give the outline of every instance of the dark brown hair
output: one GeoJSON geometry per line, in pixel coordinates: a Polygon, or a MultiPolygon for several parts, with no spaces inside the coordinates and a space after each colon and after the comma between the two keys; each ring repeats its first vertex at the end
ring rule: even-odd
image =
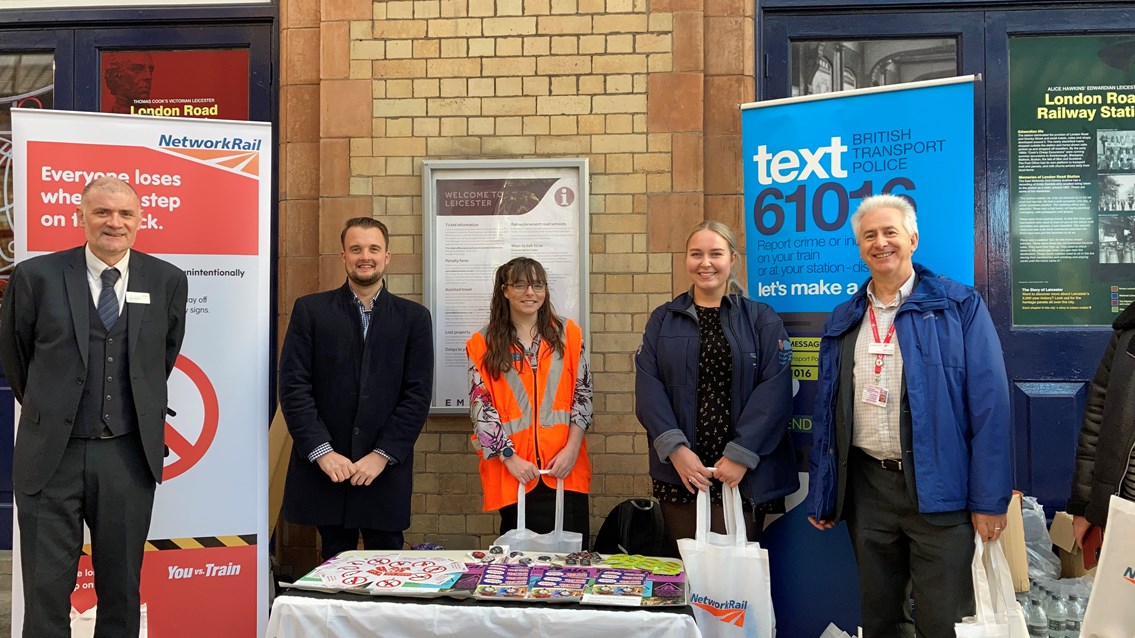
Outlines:
{"type": "Polygon", "coordinates": [[[357,227],[366,229],[371,228],[375,228],[379,229],[384,238],[384,243],[389,251],[389,233],[388,229],[384,223],[371,217],[356,217],[347,220],[341,233],[341,244],[344,244],[347,231],[353,227],[357,227]]]}
{"type": "MultiPolygon", "coordinates": [[[[492,298],[490,306],[490,317],[486,332],[487,351],[482,362],[483,367],[496,379],[513,365],[512,348],[515,344],[523,350],[530,344],[521,344],[511,319],[509,302],[504,293],[505,286],[521,282],[547,284],[547,273],[538,261],[525,257],[517,257],[499,267],[496,271],[492,298]]],[[[550,289],[546,288],[544,303],[538,311],[536,324],[539,335],[555,349],[556,353],[562,356],[564,351],[564,321],[558,317],[551,302],[550,289]]]]}

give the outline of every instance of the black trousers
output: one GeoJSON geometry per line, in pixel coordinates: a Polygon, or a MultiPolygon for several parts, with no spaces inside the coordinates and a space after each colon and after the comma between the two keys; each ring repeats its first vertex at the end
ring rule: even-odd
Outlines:
{"type": "Polygon", "coordinates": [[[324,561],[344,551],[357,550],[360,536],[363,540],[364,550],[402,550],[404,543],[404,536],[402,531],[393,531],[358,528],[348,528],[337,525],[316,526],[321,538],[321,554],[324,561]]]}
{"type": "Polygon", "coordinates": [[[70,439],[58,469],[43,490],[33,495],[15,493],[20,531],[21,563],[25,598],[23,635],[29,638],[71,638],[69,611],[83,542],[83,522],[90,528],[95,592],[98,599],[95,638],[116,638],[138,635],[140,622],[140,579],[145,542],[150,524],[155,486],[137,433],[109,439],[70,439]]]}
{"type": "Polygon", "coordinates": [[[845,507],[850,535],[858,566],[864,636],[868,638],[951,638],[955,636],[954,624],[964,616],[975,612],[971,569],[974,546],[974,530],[967,516],[954,517],[964,523],[940,525],[921,513],[908,494],[904,472],[885,469],[863,452],[853,449],[849,463],[848,503],[845,507]],[[913,596],[913,615],[909,603],[913,596]]]}
{"type": "MultiPolygon", "coordinates": [[[[556,490],[539,481],[538,485],[526,494],[526,529],[542,534],[551,532],[554,527],[556,490]]],[[[591,546],[590,525],[589,498],[587,494],[564,490],[564,530],[582,534],[584,550],[591,546]]],[[[501,518],[500,535],[517,527],[517,505],[503,506],[499,511],[501,518]]]]}
{"type": "MultiPolygon", "coordinates": [[[[693,538],[696,533],[696,501],[685,503],[660,502],[664,522],[666,526],[666,556],[681,558],[676,541],[681,538],[693,538]]],[[[763,536],[765,513],[757,512],[752,504],[743,504],[743,512],[748,540],[752,542],[760,542],[763,536]]],[[[712,503],[710,518],[711,531],[718,533],[725,533],[724,512],[722,505],[712,503]]]]}

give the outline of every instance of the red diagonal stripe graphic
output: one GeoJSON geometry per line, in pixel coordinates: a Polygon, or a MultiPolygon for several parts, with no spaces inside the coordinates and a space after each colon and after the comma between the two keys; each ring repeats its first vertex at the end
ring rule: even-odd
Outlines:
{"type": "Polygon", "coordinates": [[[165,430],[166,444],[172,452],[176,453],[179,457],[184,456],[195,446],[173,427],[167,427],[165,430]]]}
{"type": "Polygon", "coordinates": [[[735,609],[733,610],[728,610],[732,613],[727,613],[722,616],[722,621],[729,622],[739,627],[743,627],[745,620],[745,610],[741,609],[735,609]]]}

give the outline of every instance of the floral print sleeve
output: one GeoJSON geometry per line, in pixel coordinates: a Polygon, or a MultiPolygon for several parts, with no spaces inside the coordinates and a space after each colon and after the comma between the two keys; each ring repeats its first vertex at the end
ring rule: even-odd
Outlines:
{"type": "Polygon", "coordinates": [[[510,440],[505,434],[501,425],[499,414],[492,402],[491,397],[475,364],[471,362],[468,369],[470,388],[470,413],[473,424],[474,433],[483,451],[484,458],[489,459],[498,455],[501,450],[512,445],[510,440]]]}
{"type": "Polygon", "coordinates": [[[592,378],[585,344],[581,344],[581,350],[571,414],[571,423],[586,431],[591,426],[593,418],[593,393],[592,378]]]}

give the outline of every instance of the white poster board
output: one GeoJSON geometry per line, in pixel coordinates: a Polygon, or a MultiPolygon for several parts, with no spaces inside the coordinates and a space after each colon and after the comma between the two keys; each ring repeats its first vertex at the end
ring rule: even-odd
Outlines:
{"type": "MultiPolygon", "coordinates": [[[[169,382],[169,405],[177,414],[166,419],[167,456],[163,483],[158,487],[142,572],[142,595],[150,636],[261,636],[266,628],[268,579],[267,454],[269,368],[271,171],[272,131],[268,123],[13,109],[16,260],[82,245],[86,240],[75,211],[84,184],[105,173],[123,176],[138,191],[143,209],[135,249],[162,258],[187,271],[188,301],[185,342],[169,382]]],[[[83,555],[72,605],[79,614],[90,613],[94,601],[90,555],[83,555]]],[[[17,524],[13,576],[13,636],[19,636],[23,613],[17,524]]]]}
{"type": "Polygon", "coordinates": [[[535,159],[531,160],[463,160],[425,161],[423,165],[424,260],[424,303],[432,313],[436,354],[432,414],[468,414],[469,407],[468,365],[464,346],[471,334],[487,325],[494,273],[499,266],[518,256],[536,258],[548,272],[549,298],[559,314],[580,324],[586,340],[589,336],[589,287],[588,160],[584,159],[535,159]]]}

